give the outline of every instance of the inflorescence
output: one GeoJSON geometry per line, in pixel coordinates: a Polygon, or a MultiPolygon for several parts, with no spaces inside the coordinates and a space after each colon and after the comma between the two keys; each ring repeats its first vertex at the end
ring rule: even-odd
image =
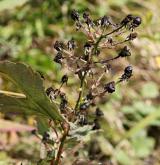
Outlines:
{"type": "Polygon", "coordinates": [[[54,57],[54,62],[66,67],[71,71],[78,77],[80,81],[79,92],[77,99],[75,99],[75,103],[74,107],[71,107],[65,93],[61,91],[62,86],[67,84],[69,78],[66,73],[61,79],[61,84],[59,89],[53,89],[53,87],[49,87],[46,91],[46,93],[52,101],[57,103],[61,112],[67,120],[75,123],[81,126],[89,124],[93,126],[92,128],[93,130],[100,129],[99,117],[103,116],[102,110],[97,106],[93,115],[95,116],[93,121],[90,121],[88,115],[90,111],[90,107],[94,107],[97,103],[98,98],[103,97],[106,93],[110,94],[116,91],[116,85],[123,81],[127,81],[131,78],[133,70],[132,66],[126,66],[123,73],[117,81],[109,81],[105,83],[102,81],[110,68],[113,60],[118,60],[119,58],[123,58],[131,56],[131,51],[125,44],[129,41],[136,39],[138,35],[134,30],[140,25],[142,21],[140,17],[130,14],[126,16],[123,20],[118,23],[114,23],[110,17],[104,16],[96,20],[93,20],[88,12],[83,12],[82,18],[76,9],[71,12],[71,19],[75,22],[76,31],[80,31],[84,33],[87,37],[87,41],[83,44],[83,48],[81,52],[76,52],[78,45],[74,39],[72,38],[65,43],[61,41],[56,41],[53,45],[54,50],[55,48],[56,54],[54,57]],[[105,49],[111,49],[116,50],[118,47],[119,51],[115,57],[111,58],[103,58],[102,51],[105,52],[105,49]],[[103,71],[97,74],[99,69],[102,69],[103,71]],[[95,76],[95,81],[91,81],[91,83],[89,81],[94,79],[95,76]],[[92,85],[87,86],[87,83],[92,85]]]}

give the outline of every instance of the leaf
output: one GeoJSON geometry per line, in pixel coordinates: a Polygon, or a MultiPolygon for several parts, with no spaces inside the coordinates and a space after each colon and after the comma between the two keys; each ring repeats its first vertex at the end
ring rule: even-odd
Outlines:
{"type": "Polygon", "coordinates": [[[2,0],[0,3],[0,12],[4,10],[8,10],[13,9],[16,7],[20,6],[26,3],[28,0],[2,0]]]}
{"type": "Polygon", "coordinates": [[[156,119],[160,118],[160,108],[157,108],[157,110],[151,113],[136,124],[125,134],[124,138],[129,138],[135,136],[138,132],[146,127],[151,124],[155,122],[156,120],[156,119]]]}
{"type": "Polygon", "coordinates": [[[122,150],[120,149],[118,149],[115,153],[115,157],[120,164],[123,165],[128,165],[131,164],[129,165],[133,164],[133,163],[128,154],[122,150]]]}
{"type": "Polygon", "coordinates": [[[132,145],[135,151],[135,153],[138,157],[143,158],[147,157],[151,152],[152,151],[154,146],[154,142],[153,138],[147,137],[145,136],[147,135],[139,134],[140,135],[133,138],[131,144],[132,142],[132,145]]]}
{"type": "Polygon", "coordinates": [[[153,82],[149,82],[145,84],[142,88],[141,93],[143,97],[148,98],[154,98],[158,96],[159,94],[159,90],[157,84],[153,82]]]}
{"type": "Polygon", "coordinates": [[[47,121],[47,120],[39,118],[37,120],[37,126],[39,134],[44,135],[44,133],[49,131],[49,125],[47,121]]]}
{"type": "Polygon", "coordinates": [[[2,61],[4,62],[0,62],[0,74],[5,76],[21,89],[24,95],[25,93],[26,98],[15,98],[10,96],[0,95],[0,110],[6,112],[4,111],[11,110],[18,110],[18,112],[23,110],[26,113],[37,115],[42,115],[48,118],[52,118],[54,120],[62,120],[62,117],[59,112],[55,104],[51,103],[45,93],[44,87],[43,86],[43,82],[39,74],[35,72],[29,67],[24,64],[20,63],[15,63],[7,61],[2,61]]]}

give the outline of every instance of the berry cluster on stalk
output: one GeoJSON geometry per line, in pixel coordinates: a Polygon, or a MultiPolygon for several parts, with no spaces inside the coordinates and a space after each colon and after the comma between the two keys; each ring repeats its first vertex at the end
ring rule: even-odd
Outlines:
{"type": "MultiPolygon", "coordinates": [[[[67,97],[67,93],[62,92],[63,85],[69,88],[68,83],[70,76],[66,74],[62,76],[60,85],[58,89],[54,89],[54,87],[49,87],[46,91],[47,96],[58,106],[61,113],[68,122],[71,122],[80,127],[86,125],[91,125],[93,130],[97,130],[101,128],[100,126],[99,119],[104,115],[101,109],[97,106],[99,102],[100,98],[104,97],[105,95],[114,93],[118,84],[124,81],[128,81],[133,74],[133,69],[130,65],[125,67],[124,71],[118,80],[111,81],[109,80],[105,82],[107,73],[109,72],[112,66],[112,62],[122,58],[131,57],[131,52],[126,43],[132,41],[137,38],[138,34],[134,32],[137,27],[141,24],[141,18],[137,16],[130,14],[128,15],[118,23],[114,23],[110,17],[106,16],[93,20],[88,12],[84,12],[82,16],[74,9],[71,13],[71,18],[74,22],[76,31],[82,31],[86,37],[86,41],[83,45],[82,51],[77,53],[78,43],[72,38],[66,42],[58,41],[54,42],[53,47],[56,52],[53,61],[66,68],[76,76],[79,80],[79,87],[77,98],[74,99],[75,105],[72,105],[69,101],[67,97]],[[112,58],[107,58],[102,55],[107,49],[111,49],[115,50],[118,49],[118,53],[112,58]],[[93,115],[90,118],[90,112],[93,115]]],[[[68,133],[69,136],[69,130],[68,133]]]]}

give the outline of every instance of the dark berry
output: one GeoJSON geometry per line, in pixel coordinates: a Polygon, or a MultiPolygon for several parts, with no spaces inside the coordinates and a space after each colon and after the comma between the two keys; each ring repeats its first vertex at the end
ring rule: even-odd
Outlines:
{"type": "Polygon", "coordinates": [[[79,19],[79,14],[76,10],[72,10],[71,13],[71,17],[74,21],[78,21],[79,19]]]}
{"type": "Polygon", "coordinates": [[[107,16],[103,16],[101,19],[101,26],[108,26],[110,23],[109,18],[107,16]]]}
{"type": "Polygon", "coordinates": [[[68,101],[65,99],[61,99],[60,108],[61,111],[65,110],[66,106],[67,108],[68,101]]]}
{"type": "Polygon", "coordinates": [[[81,103],[79,109],[83,111],[83,110],[87,110],[89,108],[89,104],[87,103],[81,103]]]}
{"type": "Polygon", "coordinates": [[[68,80],[68,76],[66,74],[62,76],[64,77],[61,78],[61,83],[64,83],[62,84],[66,83],[67,85],[68,80]]]}
{"type": "Polygon", "coordinates": [[[60,92],[60,95],[59,95],[61,99],[66,99],[66,94],[62,92],[60,92]]]}
{"type": "Polygon", "coordinates": [[[137,33],[135,32],[136,33],[131,33],[127,36],[127,40],[135,40],[133,39],[137,38],[137,33]]]}
{"type": "Polygon", "coordinates": [[[79,123],[82,127],[83,126],[88,124],[88,121],[86,117],[84,116],[81,118],[80,119],[79,123]]]}
{"type": "Polygon", "coordinates": [[[142,21],[141,17],[137,17],[139,16],[135,17],[134,16],[133,23],[134,27],[138,27],[141,23],[142,21]]]}
{"type": "Polygon", "coordinates": [[[36,135],[37,131],[38,130],[34,129],[31,131],[31,134],[36,135]]]}
{"type": "Polygon", "coordinates": [[[115,92],[115,82],[113,81],[111,82],[110,82],[106,84],[105,84],[104,88],[105,92],[111,93],[115,92]]]}
{"type": "Polygon", "coordinates": [[[121,22],[122,25],[127,25],[132,19],[133,21],[133,15],[130,14],[126,16],[121,22]]]}
{"type": "Polygon", "coordinates": [[[124,73],[121,77],[119,81],[120,82],[127,80],[132,76],[133,69],[132,66],[128,66],[124,69],[124,73]]]}
{"type": "Polygon", "coordinates": [[[105,114],[99,109],[101,108],[96,108],[95,116],[96,115],[98,117],[103,116],[105,114]]]}
{"type": "Polygon", "coordinates": [[[86,19],[90,18],[89,17],[89,13],[85,12],[83,14],[83,18],[86,19]]]}
{"type": "Polygon", "coordinates": [[[85,22],[87,24],[89,28],[94,26],[94,25],[93,21],[89,18],[87,18],[85,22]]]}
{"type": "Polygon", "coordinates": [[[133,69],[132,66],[127,66],[124,71],[125,74],[132,74],[133,69]]]}
{"type": "Polygon", "coordinates": [[[89,92],[86,96],[87,101],[88,100],[92,100],[94,97],[92,93],[93,92],[89,92]]]}
{"type": "Polygon", "coordinates": [[[50,136],[48,132],[44,132],[42,139],[42,141],[48,141],[50,136]]]}
{"type": "Polygon", "coordinates": [[[63,47],[64,47],[62,42],[58,41],[57,40],[54,44],[54,48],[58,51],[62,51],[63,47]]]}
{"type": "Polygon", "coordinates": [[[92,130],[97,130],[101,128],[99,123],[98,119],[95,119],[94,122],[92,130]]]}
{"type": "Polygon", "coordinates": [[[120,52],[118,56],[121,57],[126,57],[131,55],[131,54],[128,48],[127,47],[126,45],[120,52]]]}
{"type": "Polygon", "coordinates": [[[54,91],[55,90],[51,87],[50,87],[46,89],[46,93],[48,97],[52,91],[53,93],[54,91]]]}
{"type": "Polygon", "coordinates": [[[63,57],[61,52],[58,52],[54,59],[53,60],[57,63],[62,64],[62,61],[63,57]]]}

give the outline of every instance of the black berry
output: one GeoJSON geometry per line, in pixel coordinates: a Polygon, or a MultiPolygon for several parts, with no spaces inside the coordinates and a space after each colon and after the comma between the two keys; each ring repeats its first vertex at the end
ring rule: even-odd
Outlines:
{"type": "Polygon", "coordinates": [[[76,10],[72,10],[71,13],[71,17],[74,21],[78,21],[79,19],[79,14],[76,10]]]}
{"type": "Polygon", "coordinates": [[[126,45],[120,52],[118,56],[121,57],[126,57],[131,55],[131,54],[128,48],[127,47],[126,45]]]}
{"type": "Polygon", "coordinates": [[[101,108],[96,108],[95,116],[96,115],[98,117],[103,116],[105,114],[99,109],[101,108]]]}
{"type": "Polygon", "coordinates": [[[66,83],[67,85],[68,80],[68,76],[66,74],[62,76],[64,77],[61,78],[61,83],[64,83],[62,84],[66,83]]]}
{"type": "Polygon", "coordinates": [[[110,82],[106,84],[105,84],[104,88],[105,92],[111,93],[115,92],[115,82],[113,81],[111,82],[110,82]]]}

